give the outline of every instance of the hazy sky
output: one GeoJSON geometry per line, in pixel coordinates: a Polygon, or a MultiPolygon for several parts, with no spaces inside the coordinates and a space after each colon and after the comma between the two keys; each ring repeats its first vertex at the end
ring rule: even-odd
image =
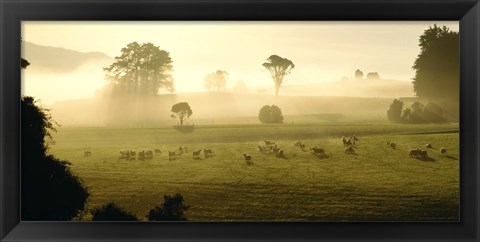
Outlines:
{"type": "MultiPolygon", "coordinates": [[[[152,22],[58,22],[23,21],[22,26],[22,36],[24,41],[46,46],[61,47],[84,52],[101,51],[112,57],[119,56],[121,48],[134,41],[141,43],[150,42],[169,52],[173,62],[174,70],[173,74],[178,92],[203,91],[203,80],[205,75],[218,69],[224,70],[230,73],[228,87],[231,88],[237,80],[244,80],[250,91],[254,92],[258,87],[271,86],[273,82],[269,74],[261,65],[270,55],[275,54],[292,60],[296,66],[286,79],[283,85],[338,81],[344,76],[353,76],[355,69],[361,69],[365,74],[369,72],[378,72],[382,78],[410,81],[414,73],[411,67],[419,51],[418,39],[425,29],[434,24],[445,25],[458,32],[458,22],[427,21],[421,22],[330,22],[326,21],[310,22],[171,22],[164,21],[152,22]]],[[[41,96],[44,100],[51,101],[92,96],[94,91],[104,84],[102,65],[93,70],[86,70],[88,73],[80,83],[76,78],[82,73],[72,73],[75,75],[42,77],[46,79],[56,79],[56,82],[40,84],[33,76],[24,77],[24,94],[41,96]],[[55,91],[50,85],[56,85],[55,91]],[[42,92],[46,88],[51,90],[42,92]]]]}

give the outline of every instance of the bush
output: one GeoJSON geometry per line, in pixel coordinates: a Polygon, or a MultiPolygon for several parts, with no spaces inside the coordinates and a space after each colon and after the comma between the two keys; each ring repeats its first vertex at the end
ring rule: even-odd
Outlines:
{"type": "Polygon", "coordinates": [[[188,220],[185,215],[185,212],[190,208],[184,204],[184,200],[182,195],[177,193],[173,196],[164,195],[164,203],[159,206],[157,206],[150,210],[147,216],[146,216],[149,221],[186,221],[188,220]]]}
{"type": "Polygon", "coordinates": [[[273,105],[271,106],[266,105],[262,107],[259,112],[259,120],[263,123],[283,123],[283,116],[281,110],[278,106],[273,105]]]}
{"type": "Polygon", "coordinates": [[[402,120],[401,116],[404,103],[396,99],[395,98],[390,106],[390,108],[387,112],[387,117],[389,121],[397,122],[401,122],[402,120]]]}
{"type": "Polygon", "coordinates": [[[114,203],[112,202],[102,206],[101,208],[97,208],[92,210],[92,214],[93,216],[92,221],[138,221],[138,218],[132,213],[120,207],[114,203]]]}

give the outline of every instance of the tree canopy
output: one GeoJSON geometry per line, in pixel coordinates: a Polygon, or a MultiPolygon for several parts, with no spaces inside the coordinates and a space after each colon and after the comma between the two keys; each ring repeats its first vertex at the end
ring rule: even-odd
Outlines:
{"type": "Polygon", "coordinates": [[[173,68],[172,61],[168,52],[151,43],[138,44],[137,42],[133,42],[122,48],[120,56],[115,57],[115,62],[109,66],[104,68],[107,82],[115,87],[115,93],[122,95],[156,95],[161,87],[169,92],[172,92],[174,87],[173,79],[170,74],[173,68]]]}
{"type": "Polygon", "coordinates": [[[363,73],[361,70],[357,69],[355,72],[355,79],[362,79],[364,74],[363,73]]]}
{"type": "Polygon", "coordinates": [[[205,84],[205,88],[210,91],[213,90],[218,91],[222,90],[225,91],[226,87],[228,72],[222,70],[218,70],[215,72],[207,74],[205,78],[204,77],[205,84]]]}
{"type": "Polygon", "coordinates": [[[459,96],[459,81],[460,77],[459,70],[459,36],[458,32],[452,31],[445,26],[441,27],[435,25],[426,29],[419,39],[420,52],[412,67],[415,71],[415,75],[413,83],[414,91],[418,97],[427,99],[431,101],[440,103],[448,109],[458,112],[459,96]]]}
{"type": "Polygon", "coordinates": [[[266,105],[262,107],[259,112],[259,120],[263,123],[283,123],[283,115],[281,110],[278,106],[274,105],[268,106],[270,105],[266,105]]]}
{"type": "Polygon", "coordinates": [[[187,102],[180,102],[172,106],[171,111],[171,112],[175,113],[170,117],[174,118],[178,117],[179,119],[180,125],[183,125],[184,121],[188,118],[193,114],[193,112],[187,102]]]}
{"type": "Polygon", "coordinates": [[[262,66],[263,66],[269,71],[274,82],[276,95],[278,96],[279,90],[285,76],[291,73],[291,71],[295,66],[291,60],[284,58],[281,57],[277,55],[271,55],[267,60],[267,62],[263,63],[262,66]]]}

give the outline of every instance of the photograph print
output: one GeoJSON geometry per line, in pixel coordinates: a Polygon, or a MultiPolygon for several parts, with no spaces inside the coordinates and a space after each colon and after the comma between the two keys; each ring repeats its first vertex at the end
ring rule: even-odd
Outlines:
{"type": "Polygon", "coordinates": [[[459,21],[453,21],[204,21],[21,21],[21,221],[122,221],[277,222],[460,221],[459,166],[459,82],[459,21]]]}

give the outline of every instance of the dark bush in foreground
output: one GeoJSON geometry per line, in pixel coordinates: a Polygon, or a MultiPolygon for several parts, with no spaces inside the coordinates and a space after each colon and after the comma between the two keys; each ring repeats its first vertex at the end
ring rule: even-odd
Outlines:
{"type": "Polygon", "coordinates": [[[21,123],[22,127],[21,138],[21,153],[22,157],[21,164],[21,212],[22,220],[31,221],[62,221],[71,220],[81,215],[85,208],[89,194],[82,182],[82,180],[71,172],[68,161],[62,161],[50,155],[47,155],[48,146],[45,140],[51,138],[50,132],[55,130],[53,125],[53,121],[47,110],[36,104],[34,98],[25,96],[21,100],[21,112],[22,116],[21,123]]]}
{"type": "Polygon", "coordinates": [[[157,206],[150,210],[147,216],[146,216],[149,221],[186,221],[188,220],[185,215],[186,210],[188,210],[190,206],[186,206],[183,202],[184,202],[183,196],[177,193],[173,196],[164,195],[164,203],[159,206],[157,206]]]}
{"type": "Polygon", "coordinates": [[[138,218],[132,213],[120,207],[114,203],[112,202],[111,202],[99,208],[95,209],[92,210],[92,214],[93,216],[92,221],[138,221],[138,218]]]}

